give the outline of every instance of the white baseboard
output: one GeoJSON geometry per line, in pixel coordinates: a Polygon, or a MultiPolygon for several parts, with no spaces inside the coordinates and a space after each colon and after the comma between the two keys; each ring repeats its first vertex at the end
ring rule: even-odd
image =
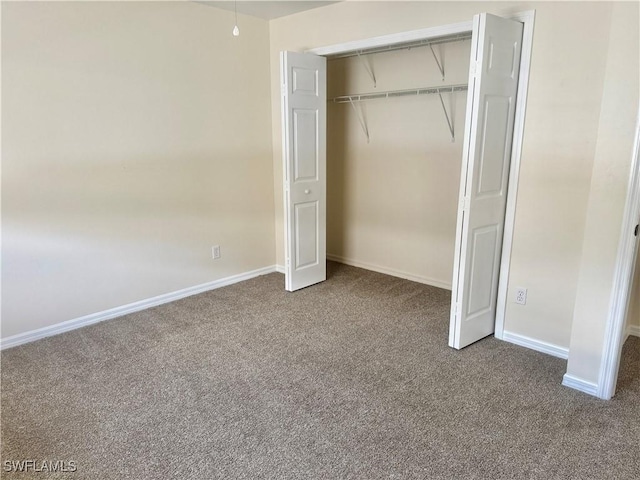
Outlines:
{"type": "Polygon", "coordinates": [[[278,267],[274,265],[224,278],[203,284],[194,286],[114,308],[80,317],[38,329],[11,336],[0,340],[0,350],[6,349],[79,328],[153,307],[174,301],[190,296],[230,285],[259,276],[275,272],[278,267]]]}
{"type": "Polygon", "coordinates": [[[562,385],[571,388],[588,394],[594,396],[598,396],[598,385],[594,383],[573,376],[569,374],[565,374],[563,377],[562,385]]]}
{"type": "Polygon", "coordinates": [[[627,336],[635,336],[640,337],[640,325],[629,325],[627,328],[627,336]]]}
{"type": "Polygon", "coordinates": [[[564,359],[568,359],[569,349],[521,335],[506,331],[503,331],[502,340],[540,352],[560,358],[564,359]]]}
{"type": "Polygon", "coordinates": [[[451,283],[445,282],[438,280],[401,271],[359,261],[331,254],[327,254],[327,259],[333,261],[344,264],[373,271],[384,274],[397,277],[432,286],[444,289],[451,290],[452,288],[451,283]]]}
{"type": "Polygon", "coordinates": [[[275,271],[282,274],[285,274],[285,267],[282,265],[276,265],[275,267],[275,271]]]}

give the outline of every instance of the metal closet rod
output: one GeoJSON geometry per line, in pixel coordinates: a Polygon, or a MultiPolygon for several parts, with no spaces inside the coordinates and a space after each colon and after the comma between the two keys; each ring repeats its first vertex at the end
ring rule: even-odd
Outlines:
{"type": "Polygon", "coordinates": [[[458,84],[456,85],[452,85],[433,87],[427,87],[414,89],[398,90],[370,93],[359,94],[339,96],[331,98],[327,101],[335,103],[348,103],[375,99],[399,97],[402,96],[414,96],[426,94],[434,94],[451,93],[468,90],[468,84],[458,84]]]}
{"type": "Polygon", "coordinates": [[[462,33],[431,39],[425,39],[393,45],[389,45],[356,50],[327,56],[329,60],[364,55],[408,49],[425,46],[468,40],[472,38],[471,32],[462,33]]]}
{"type": "Polygon", "coordinates": [[[464,84],[453,85],[402,90],[341,96],[330,99],[327,101],[337,103],[349,103],[357,115],[361,127],[369,144],[370,136],[366,121],[361,107],[359,110],[354,103],[357,102],[371,99],[375,99],[406,96],[413,96],[425,94],[438,94],[443,111],[450,133],[452,143],[455,139],[454,126],[452,122],[452,118],[447,111],[442,95],[444,93],[451,93],[468,90],[468,85],[464,84]]]}

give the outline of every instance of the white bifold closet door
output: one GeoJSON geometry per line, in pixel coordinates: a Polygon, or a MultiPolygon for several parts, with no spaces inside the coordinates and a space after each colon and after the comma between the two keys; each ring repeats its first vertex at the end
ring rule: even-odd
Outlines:
{"type": "Polygon", "coordinates": [[[523,27],[521,23],[487,14],[481,14],[474,17],[464,145],[453,277],[449,345],[459,349],[493,333],[495,329],[496,306],[512,144],[523,27]]]}
{"type": "Polygon", "coordinates": [[[283,136],[284,206],[285,240],[285,288],[289,291],[294,291],[326,280],[326,64],[326,57],[290,52],[281,52],[281,69],[283,136]]]}

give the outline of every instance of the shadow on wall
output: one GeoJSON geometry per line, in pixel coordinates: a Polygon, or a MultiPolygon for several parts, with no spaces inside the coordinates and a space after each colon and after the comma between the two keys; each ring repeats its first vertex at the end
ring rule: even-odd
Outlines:
{"type": "Polygon", "coordinates": [[[48,320],[55,323],[208,281],[216,275],[229,275],[236,264],[247,263],[246,270],[264,261],[251,243],[271,227],[268,204],[257,198],[247,201],[246,194],[236,186],[259,174],[252,158],[230,151],[220,151],[218,155],[116,159],[111,161],[70,162],[52,167],[51,163],[11,176],[12,181],[4,184],[2,267],[3,294],[2,315],[4,337],[19,333],[25,325],[33,325],[31,329],[46,326],[48,320]],[[224,258],[215,263],[211,261],[209,246],[214,239],[224,245],[224,258]],[[223,180],[215,175],[229,164],[223,180]],[[229,231],[236,233],[237,238],[230,238],[229,231]]]}
{"type": "MultiPolygon", "coordinates": [[[[345,251],[346,245],[345,233],[347,229],[345,210],[348,206],[346,200],[348,185],[347,181],[346,142],[346,117],[337,107],[343,107],[330,104],[327,113],[327,245],[327,253],[337,255],[345,251]]],[[[328,62],[329,75],[331,62],[328,62]]]]}

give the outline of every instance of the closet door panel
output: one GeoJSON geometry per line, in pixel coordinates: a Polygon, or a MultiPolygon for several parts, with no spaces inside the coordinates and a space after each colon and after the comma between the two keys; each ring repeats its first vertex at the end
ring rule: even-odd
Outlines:
{"type": "Polygon", "coordinates": [[[297,290],[326,280],[326,59],[315,55],[290,52],[281,52],[283,152],[285,227],[285,288],[289,291],[297,290]]]}
{"type": "Polygon", "coordinates": [[[508,180],[513,138],[513,130],[523,27],[521,23],[487,14],[474,16],[466,125],[460,191],[460,206],[458,214],[450,327],[449,346],[461,348],[494,333],[500,264],[506,205],[508,180]]]}

